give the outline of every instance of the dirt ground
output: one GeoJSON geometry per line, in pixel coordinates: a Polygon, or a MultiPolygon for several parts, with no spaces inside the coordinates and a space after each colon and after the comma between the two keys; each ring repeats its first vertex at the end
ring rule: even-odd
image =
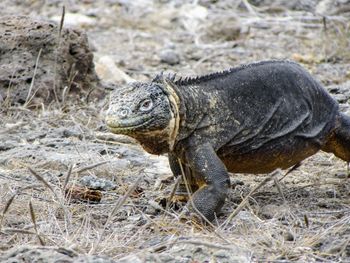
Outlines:
{"type": "MultiPolygon", "coordinates": [[[[212,226],[203,226],[178,218],[182,208],[162,206],[166,197],[171,193],[175,180],[171,175],[166,156],[153,156],[146,153],[134,142],[126,138],[109,134],[103,122],[103,112],[106,108],[106,100],[87,102],[67,100],[64,105],[53,104],[33,110],[18,105],[0,106],[0,253],[5,256],[8,250],[23,245],[41,245],[66,248],[80,255],[103,255],[118,262],[350,262],[350,187],[347,164],[330,154],[319,153],[304,161],[300,167],[286,176],[281,174],[251,195],[246,205],[232,220],[228,220],[230,215],[250,191],[265,179],[267,175],[231,174],[232,188],[222,212],[212,226]],[[112,181],[117,188],[102,191],[101,203],[74,202],[65,198],[64,187],[80,183],[79,179],[88,175],[112,181]]],[[[349,6],[326,8],[329,1],[200,1],[111,0],[85,1],[66,0],[64,4],[66,9],[65,27],[79,27],[87,32],[95,57],[96,67],[101,66],[101,58],[110,58],[120,70],[132,78],[142,81],[149,80],[161,71],[175,72],[183,76],[203,74],[258,60],[275,59],[290,59],[299,62],[321,81],[339,102],[342,111],[349,112],[350,84],[350,19],[349,6]]],[[[63,2],[59,1],[5,1],[0,2],[0,15],[20,14],[60,22],[63,2]]],[[[112,78],[116,86],[122,82],[112,78]]]]}

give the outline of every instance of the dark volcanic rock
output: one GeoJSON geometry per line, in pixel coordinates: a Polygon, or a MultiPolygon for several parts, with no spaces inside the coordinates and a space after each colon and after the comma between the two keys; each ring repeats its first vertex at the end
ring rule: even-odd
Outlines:
{"type": "Polygon", "coordinates": [[[23,16],[9,16],[0,19],[0,100],[8,100],[11,104],[18,103],[23,104],[31,98],[42,98],[38,101],[48,103],[57,97],[60,101],[69,92],[81,95],[88,95],[98,82],[98,79],[94,69],[93,59],[93,55],[89,47],[88,40],[86,34],[78,30],[63,28],[59,38],[59,25],[50,22],[37,20],[23,16]]]}

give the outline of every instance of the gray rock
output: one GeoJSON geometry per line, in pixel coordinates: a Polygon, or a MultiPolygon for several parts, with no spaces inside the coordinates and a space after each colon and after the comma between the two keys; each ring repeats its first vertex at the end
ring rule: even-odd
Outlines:
{"type": "Polygon", "coordinates": [[[161,61],[161,62],[166,63],[170,65],[180,64],[180,58],[177,52],[171,49],[164,49],[166,50],[162,50],[159,54],[159,57],[161,61]]]}
{"type": "Polygon", "coordinates": [[[99,256],[89,255],[79,255],[75,252],[71,250],[63,248],[53,247],[31,246],[22,246],[11,249],[0,256],[0,262],[5,263],[18,263],[29,262],[52,263],[109,263],[115,263],[115,261],[105,257],[99,256]]]}
{"type": "Polygon", "coordinates": [[[87,176],[82,176],[84,177],[80,178],[79,183],[84,186],[85,186],[90,189],[100,190],[104,191],[108,191],[116,189],[117,186],[112,182],[108,180],[96,177],[96,176],[89,175],[87,176]]]}
{"type": "Polygon", "coordinates": [[[318,2],[318,0],[297,0],[293,1],[287,0],[250,0],[252,1],[248,1],[254,5],[262,7],[273,6],[277,6],[282,7],[293,10],[313,11],[315,7],[318,2]]]}
{"type": "Polygon", "coordinates": [[[156,262],[165,263],[174,263],[209,262],[232,263],[238,263],[251,262],[249,255],[246,251],[234,246],[227,247],[227,250],[222,246],[213,243],[212,245],[208,243],[208,246],[202,245],[200,241],[198,244],[176,244],[170,249],[160,253],[150,253],[146,252],[134,255],[130,255],[123,258],[117,261],[116,263],[152,263],[156,262]]]}
{"type": "MultiPolygon", "coordinates": [[[[94,69],[93,59],[93,55],[90,49],[86,34],[78,30],[62,28],[60,40],[58,40],[59,27],[56,23],[38,20],[29,17],[21,16],[8,16],[0,18],[0,96],[4,100],[8,99],[12,104],[17,103],[23,104],[33,96],[39,102],[43,102],[48,103],[55,99],[55,92],[58,99],[62,100],[62,94],[69,92],[87,95],[96,86],[97,88],[98,79],[94,69]],[[8,91],[9,86],[11,88],[9,93],[8,91]]],[[[95,92],[102,93],[102,89],[95,92]]]]}
{"type": "Polygon", "coordinates": [[[322,0],[321,2],[320,0],[315,9],[316,13],[322,15],[337,15],[341,14],[346,13],[350,14],[350,0],[322,0]]]}

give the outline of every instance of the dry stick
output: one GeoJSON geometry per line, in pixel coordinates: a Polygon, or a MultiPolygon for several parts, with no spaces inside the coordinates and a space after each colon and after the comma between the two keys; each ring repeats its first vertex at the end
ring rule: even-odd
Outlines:
{"type": "Polygon", "coordinates": [[[247,9],[249,13],[253,15],[258,17],[259,16],[258,14],[250,3],[246,0],[242,0],[243,3],[247,9]]]}
{"type": "MultiPolygon", "coordinates": [[[[179,165],[180,163],[180,167],[183,179],[185,183],[186,189],[187,192],[189,197],[189,201],[191,204],[196,213],[209,225],[214,229],[217,229],[202,213],[198,210],[194,203],[192,198],[191,193],[187,179],[185,175],[183,167],[181,162],[179,158],[178,161],[179,165]]],[[[220,234],[216,231],[212,232],[219,237],[221,239],[227,243],[231,243],[226,239],[220,234]]]]}
{"type": "Polygon", "coordinates": [[[211,248],[218,249],[231,250],[232,248],[232,247],[221,245],[216,244],[212,243],[206,242],[195,240],[184,240],[179,239],[176,243],[188,244],[192,244],[198,246],[205,246],[211,248]]]}
{"type": "Polygon", "coordinates": [[[108,161],[104,161],[90,165],[74,170],[73,172],[80,173],[90,169],[92,169],[99,166],[107,163],[111,161],[106,160],[108,161]]]}
{"type": "Polygon", "coordinates": [[[37,92],[33,92],[33,94],[31,97],[30,95],[32,91],[33,88],[38,66],[40,57],[42,52],[42,48],[40,48],[36,61],[33,75],[29,90],[27,96],[25,104],[23,105],[24,109],[30,102],[34,97],[36,93],[37,92]]]}
{"type": "Polygon", "coordinates": [[[277,189],[283,200],[283,204],[286,204],[286,200],[284,195],[280,184],[278,179],[276,178],[273,179],[277,189]]]}
{"type": "Polygon", "coordinates": [[[103,236],[108,224],[110,224],[110,220],[111,221],[113,216],[122,206],[130,195],[136,188],[139,183],[143,177],[143,171],[141,171],[141,173],[134,184],[130,187],[126,193],[117,201],[114,207],[109,215],[105,224],[104,225],[102,230],[99,234],[99,236],[95,246],[90,251],[90,253],[94,253],[97,249],[98,247],[101,243],[102,236],[103,236]]]}
{"type": "Polygon", "coordinates": [[[178,177],[175,182],[174,186],[167,201],[165,210],[168,211],[170,203],[175,194],[177,188],[179,184],[181,177],[182,176],[178,176],[178,177]]]}
{"type": "Polygon", "coordinates": [[[325,62],[328,62],[327,49],[328,38],[327,25],[327,19],[324,15],[322,18],[323,28],[324,36],[325,38],[323,42],[324,43],[323,48],[324,55],[325,59],[325,62]]]}
{"type": "Polygon", "coordinates": [[[42,177],[30,167],[28,167],[28,170],[34,175],[36,179],[44,184],[54,195],[57,200],[59,200],[59,199],[55,191],[54,190],[43,177],[42,177]]]}
{"type": "Polygon", "coordinates": [[[61,45],[61,38],[64,21],[65,15],[65,6],[63,6],[62,9],[62,13],[59,30],[58,35],[58,43],[55,57],[54,66],[54,72],[53,89],[54,95],[57,103],[59,104],[59,101],[57,95],[56,85],[57,71],[57,67],[58,51],[61,45]]]}
{"type": "Polygon", "coordinates": [[[13,201],[17,194],[16,192],[15,194],[13,194],[9,200],[7,202],[2,213],[2,215],[0,221],[0,232],[2,227],[4,217],[13,201]]]}
{"type": "Polygon", "coordinates": [[[64,105],[66,96],[67,96],[70,91],[74,78],[78,75],[79,71],[78,70],[73,74],[72,75],[72,71],[75,67],[75,63],[72,64],[74,65],[72,65],[68,79],[68,85],[63,89],[62,94],[62,105],[64,105]]]}
{"type": "Polygon", "coordinates": [[[39,239],[40,244],[43,246],[45,246],[45,244],[43,240],[39,234],[37,227],[36,220],[36,218],[33,206],[31,201],[30,200],[29,204],[31,219],[33,223],[34,229],[38,239],[39,239]]]}
{"type": "Polygon", "coordinates": [[[36,233],[32,231],[20,229],[10,228],[4,228],[2,232],[1,230],[0,233],[8,234],[12,233],[16,233],[27,234],[36,235],[36,233]]]}
{"type": "Polygon", "coordinates": [[[242,201],[236,209],[232,212],[228,218],[222,225],[225,228],[230,221],[242,210],[253,193],[257,191],[268,182],[273,179],[277,174],[281,173],[280,169],[278,169],[274,171],[262,181],[262,182],[249,192],[249,193],[242,201]]]}
{"type": "Polygon", "coordinates": [[[0,232],[2,227],[4,217],[8,210],[10,206],[13,202],[15,197],[20,194],[20,192],[25,190],[29,188],[34,188],[40,185],[36,184],[31,184],[17,190],[10,198],[7,202],[2,213],[0,221],[0,232]]]}
{"type": "Polygon", "coordinates": [[[300,167],[302,163],[300,162],[296,164],[287,171],[278,181],[281,182],[286,176],[300,167]]]}
{"type": "Polygon", "coordinates": [[[67,185],[70,179],[72,172],[73,167],[72,163],[69,167],[67,174],[65,178],[65,179],[62,190],[65,191],[67,185]]]}
{"type": "Polygon", "coordinates": [[[59,198],[57,194],[54,190],[43,177],[42,177],[30,167],[28,167],[29,171],[35,176],[37,180],[44,184],[53,194],[59,204],[65,213],[65,215],[68,215],[68,213],[67,209],[64,205],[62,200],[59,198]]]}

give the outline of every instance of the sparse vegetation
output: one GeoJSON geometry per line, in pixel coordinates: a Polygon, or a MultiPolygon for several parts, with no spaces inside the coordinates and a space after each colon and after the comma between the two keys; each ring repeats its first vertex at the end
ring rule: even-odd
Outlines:
{"type": "MultiPolygon", "coordinates": [[[[347,165],[332,155],[320,153],[303,162],[301,166],[284,177],[282,172],[266,183],[264,175],[231,175],[232,187],[226,204],[212,227],[201,225],[181,219],[181,207],[166,206],[165,200],[172,191],[174,182],[164,156],[150,156],[131,141],[106,133],[102,119],[104,103],[101,99],[94,102],[72,100],[66,88],[59,104],[31,104],[36,82],[33,77],[32,90],[25,105],[13,105],[9,99],[0,100],[0,258],[11,248],[23,245],[41,245],[59,247],[84,255],[106,255],[115,261],[130,254],[162,260],[166,256],[181,259],[185,262],[220,262],[220,255],[226,260],[241,256],[241,261],[264,262],[345,262],[350,260],[349,228],[350,218],[350,188],[347,165]],[[65,196],[66,186],[79,185],[79,178],[85,175],[93,175],[113,181],[118,186],[116,190],[102,191],[101,203],[77,202],[65,196]],[[231,215],[248,194],[246,205],[229,221],[231,215]],[[259,191],[250,191],[263,182],[259,191]],[[194,248],[203,248],[197,252],[194,248]]],[[[172,70],[184,75],[207,73],[250,61],[275,58],[298,60],[326,85],[343,84],[350,80],[350,19],[347,13],[327,17],[325,23],[321,16],[284,7],[276,11],[263,6],[255,7],[247,1],[215,1],[195,1],[191,3],[174,4],[166,2],[138,1],[130,5],[117,1],[69,1],[66,10],[64,27],[69,25],[69,16],[73,11],[93,19],[94,24],[77,24],[86,30],[95,50],[95,60],[104,55],[111,56],[120,70],[138,80],[149,79],[162,70],[172,70]],[[159,54],[164,49],[177,51],[180,62],[171,66],[160,61],[159,54]],[[212,34],[233,34],[227,28],[211,30],[209,26],[224,26],[226,17],[235,25],[234,36],[220,35],[215,39],[212,34]]],[[[0,5],[0,14],[29,14],[60,21],[61,6],[37,1],[18,4],[5,0],[0,5]]],[[[342,93],[342,110],[349,111],[348,101],[350,93],[342,93]]],[[[12,84],[6,87],[0,87],[0,91],[15,92],[16,86],[12,84]]]]}

